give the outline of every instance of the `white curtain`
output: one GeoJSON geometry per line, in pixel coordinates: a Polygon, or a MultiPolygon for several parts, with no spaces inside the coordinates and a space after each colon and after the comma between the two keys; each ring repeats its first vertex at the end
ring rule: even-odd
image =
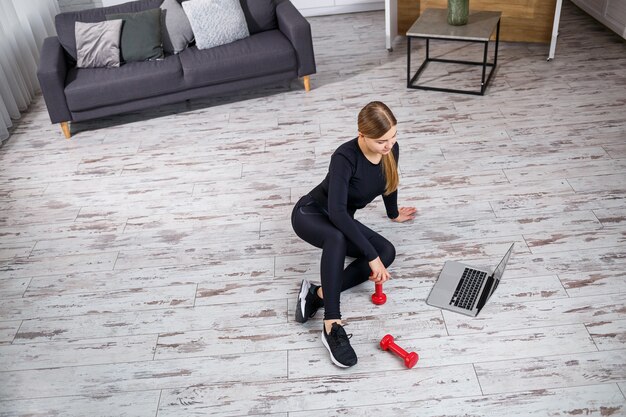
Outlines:
{"type": "Polygon", "coordinates": [[[39,90],[39,86],[36,75],[39,58],[39,52],[45,38],[55,35],[54,16],[59,13],[59,8],[56,0],[0,0],[0,143],[9,137],[9,129],[27,108],[39,90]]]}

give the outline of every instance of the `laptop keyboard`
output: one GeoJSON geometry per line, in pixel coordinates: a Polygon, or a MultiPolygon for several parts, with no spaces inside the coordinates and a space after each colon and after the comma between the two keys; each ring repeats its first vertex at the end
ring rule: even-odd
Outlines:
{"type": "Polygon", "coordinates": [[[485,272],[480,271],[469,268],[465,268],[461,278],[451,299],[449,304],[467,310],[471,310],[479,294],[479,291],[483,282],[487,275],[485,272]]]}

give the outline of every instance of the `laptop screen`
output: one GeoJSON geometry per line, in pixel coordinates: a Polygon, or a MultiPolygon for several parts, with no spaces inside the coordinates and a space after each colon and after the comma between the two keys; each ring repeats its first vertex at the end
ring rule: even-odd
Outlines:
{"type": "Polygon", "coordinates": [[[512,253],[512,248],[513,250],[514,243],[513,243],[501,261],[496,268],[493,274],[493,284],[487,299],[489,299],[497,287],[502,277],[507,264],[512,253]]]}
{"type": "Polygon", "coordinates": [[[508,261],[512,252],[512,251],[514,244],[511,244],[510,248],[509,249],[501,261],[496,268],[493,274],[493,276],[495,280],[499,280],[501,279],[508,261]]]}

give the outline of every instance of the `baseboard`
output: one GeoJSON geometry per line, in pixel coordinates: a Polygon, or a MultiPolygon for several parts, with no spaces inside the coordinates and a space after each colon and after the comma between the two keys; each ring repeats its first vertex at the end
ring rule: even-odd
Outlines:
{"type": "Polygon", "coordinates": [[[349,5],[341,5],[324,7],[304,8],[299,9],[300,12],[304,17],[327,15],[341,14],[348,13],[381,10],[385,10],[385,5],[384,1],[380,1],[381,2],[349,5]]]}

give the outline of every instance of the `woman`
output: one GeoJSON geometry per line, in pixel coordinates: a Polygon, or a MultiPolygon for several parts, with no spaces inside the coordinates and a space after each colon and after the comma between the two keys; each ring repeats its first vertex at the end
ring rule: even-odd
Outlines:
{"type": "Polygon", "coordinates": [[[397,167],[399,148],[396,142],[396,118],[386,105],[381,102],[370,102],[358,114],[358,137],[341,145],[332,155],[328,173],[325,179],[307,195],[299,200],[292,213],[292,226],[299,237],[311,244],[322,249],[321,266],[321,286],[314,285],[306,280],[302,281],[296,308],[296,321],[304,323],[315,314],[320,307],[324,307],[324,323],[321,338],[331,357],[333,363],[341,367],[349,367],[357,364],[357,357],[342,326],[340,310],[340,293],[368,280],[383,284],[390,276],[387,269],[395,257],[395,248],[388,240],[354,219],[355,211],[364,207],[378,196],[382,194],[388,218],[396,222],[404,222],[414,218],[416,209],[412,207],[397,208],[397,187],[399,181],[397,167]],[[345,256],[357,258],[344,270],[345,256]]]}

